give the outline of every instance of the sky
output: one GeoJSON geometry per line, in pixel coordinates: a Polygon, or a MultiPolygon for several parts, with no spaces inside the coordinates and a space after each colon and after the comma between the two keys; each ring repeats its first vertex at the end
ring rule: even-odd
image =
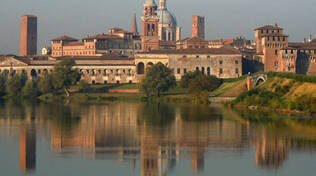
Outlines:
{"type": "MultiPolygon", "coordinates": [[[[68,35],[79,39],[89,35],[101,33],[106,33],[109,28],[114,27],[120,27],[131,31],[132,18],[134,13],[137,13],[138,27],[140,30],[142,10],[145,0],[1,0],[0,7],[0,54],[18,54],[19,50],[20,20],[20,16],[27,14],[35,14],[38,18],[38,53],[40,53],[40,49],[50,44],[50,40],[61,35],[68,35]]],[[[226,39],[239,36],[243,36],[249,39],[254,39],[254,29],[264,25],[277,23],[284,29],[286,34],[290,35],[290,41],[302,41],[311,34],[316,35],[316,0],[167,0],[167,8],[176,15],[179,27],[183,27],[182,38],[191,36],[191,15],[201,15],[206,17],[206,39],[226,39]]]]}

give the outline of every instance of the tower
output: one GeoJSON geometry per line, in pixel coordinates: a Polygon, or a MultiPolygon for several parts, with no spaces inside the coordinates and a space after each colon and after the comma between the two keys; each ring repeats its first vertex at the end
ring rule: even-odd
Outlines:
{"type": "Polygon", "coordinates": [[[153,50],[158,50],[159,48],[158,26],[159,19],[157,15],[157,6],[155,2],[155,0],[146,0],[145,4],[144,5],[144,10],[142,18],[142,50],[146,52],[153,50]]]}
{"type": "Polygon", "coordinates": [[[21,17],[20,42],[20,56],[24,56],[35,55],[37,54],[37,17],[33,15],[25,15],[21,17]]]}
{"type": "Polygon", "coordinates": [[[205,39],[205,17],[203,16],[192,16],[192,37],[198,37],[204,39],[205,39]]]}
{"type": "Polygon", "coordinates": [[[136,18],[136,12],[133,16],[132,30],[132,31],[134,35],[138,35],[137,23],[136,18]]]}

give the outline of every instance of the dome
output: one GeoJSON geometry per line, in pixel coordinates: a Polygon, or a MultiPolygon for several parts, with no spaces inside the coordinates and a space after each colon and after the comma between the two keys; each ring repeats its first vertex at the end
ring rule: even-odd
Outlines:
{"type": "Polygon", "coordinates": [[[146,0],[145,4],[143,5],[146,6],[157,6],[157,3],[156,5],[155,0],[146,0]]]}
{"type": "Polygon", "coordinates": [[[159,24],[169,24],[170,27],[175,27],[177,26],[177,22],[175,16],[166,9],[162,9],[161,11],[161,8],[158,12],[159,22],[159,24]]]}

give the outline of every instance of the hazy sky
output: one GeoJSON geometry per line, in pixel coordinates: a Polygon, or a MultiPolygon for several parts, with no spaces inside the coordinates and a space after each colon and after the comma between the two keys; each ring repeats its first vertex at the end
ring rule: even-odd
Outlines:
{"type": "MultiPolygon", "coordinates": [[[[133,13],[137,13],[139,28],[140,30],[140,17],[142,13],[142,7],[145,0],[1,0],[0,7],[0,22],[1,26],[0,35],[0,53],[12,53],[17,54],[19,50],[19,34],[20,16],[27,14],[34,14],[38,16],[38,49],[50,44],[50,39],[63,35],[69,35],[79,39],[89,34],[105,33],[109,27],[118,26],[130,30],[131,26],[133,13]]],[[[290,41],[301,41],[310,34],[316,34],[316,0],[167,0],[168,9],[176,15],[179,26],[183,27],[182,37],[186,37],[191,35],[191,15],[204,15],[206,18],[206,38],[210,39],[231,38],[237,36],[244,36],[250,39],[254,39],[253,29],[266,24],[273,24],[277,21],[281,27],[285,28],[285,32],[290,35],[290,41]]]]}

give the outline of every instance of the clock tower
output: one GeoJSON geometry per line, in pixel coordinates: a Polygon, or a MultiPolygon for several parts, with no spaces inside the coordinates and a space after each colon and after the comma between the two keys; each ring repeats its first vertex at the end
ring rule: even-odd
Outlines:
{"type": "Polygon", "coordinates": [[[144,10],[142,18],[142,49],[145,53],[146,52],[153,50],[157,50],[159,49],[159,45],[158,26],[159,18],[157,14],[157,6],[155,2],[155,0],[146,0],[145,4],[144,5],[144,10]]]}

